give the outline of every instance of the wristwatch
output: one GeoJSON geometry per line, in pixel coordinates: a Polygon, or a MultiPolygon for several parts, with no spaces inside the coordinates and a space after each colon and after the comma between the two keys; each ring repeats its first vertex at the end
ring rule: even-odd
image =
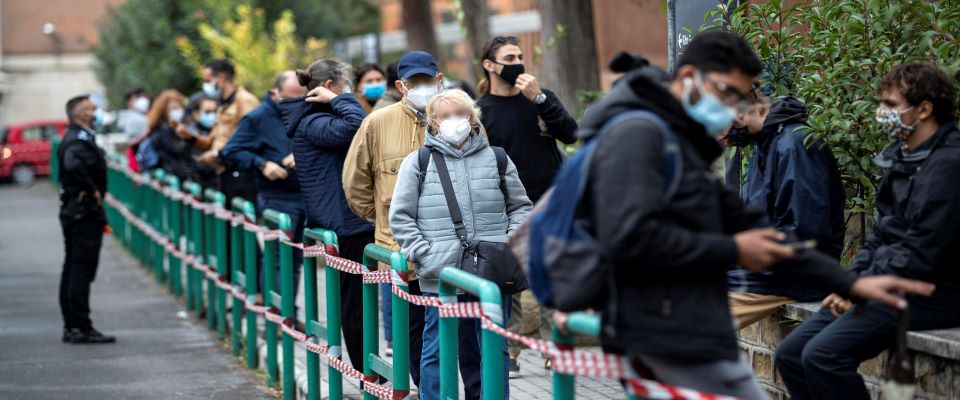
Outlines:
{"type": "Polygon", "coordinates": [[[538,95],[534,97],[533,101],[536,105],[540,105],[547,101],[547,95],[543,92],[542,92],[538,94],[538,95]]]}

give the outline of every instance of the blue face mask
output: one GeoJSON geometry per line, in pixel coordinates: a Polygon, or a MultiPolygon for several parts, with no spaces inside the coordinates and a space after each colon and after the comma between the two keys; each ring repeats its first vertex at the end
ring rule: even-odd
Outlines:
{"type": "Polygon", "coordinates": [[[382,97],[386,90],[386,82],[381,82],[377,83],[370,83],[363,85],[363,95],[366,99],[371,100],[377,100],[382,97]]]}
{"type": "Polygon", "coordinates": [[[216,122],[216,113],[211,111],[211,112],[203,112],[197,122],[202,126],[208,129],[212,128],[216,122]]]}
{"type": "Polygon", "coordinates": [[[735,119],[737,115],[736,110],[728,106],[716,96],[708,92],[704,88],[703,81],[701,76],[698,71],[694,79],[689,78],[685,78],[683,82],[683,93],[682,104],[687,114],[693,119],[705,127],[708,134],[715,136],[720,135],[735,119]],[[696,104],[690,104],[690,99],[694,85],[701,96],[699,100],[696,104]]]}
{"type": "Polygon", "coordinates": [[[202,86],[202,90],[205,95],[210,98],[216,99],[220,99],[220,91],[213,82],[203,82],[202,86]]]}
{"type": "Polygon", "coordinates": [[[102,110],[98,108],[95,112],[93,120],[91,122],[92,128],[94,128],[94,130],[98,130],[103,126],[104,118],[104,114],[102,110]]]}

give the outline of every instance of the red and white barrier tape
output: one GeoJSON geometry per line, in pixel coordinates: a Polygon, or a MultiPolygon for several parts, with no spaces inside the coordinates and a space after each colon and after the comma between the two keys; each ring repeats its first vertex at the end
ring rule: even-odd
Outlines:
{"type": "MultiPolygon", "coordinates": [[[[551,354],[552,368],[557,373],[586,376],[598,378],[626,379],[628,391],[637,396],[655,399],[688,400],[732,400],[732,397],[715,395],[677,387],[636,377],[626,357],[610,354],[562,349],[552,342],[520,335],[509,331],[496,323],[484,312],[482,303],[472,302],[443,304],[438,297],[412,295],[403,290],[401,285],[391,280],[391,271],[368,271],[362,264],[330,254],[323,245],[307,245],[291,242],[285,232],[265,228],[243,219],[244,229],[274,235],[285,244],[303,250],[305,257],[325,257],[326,265],[340,271],[363,276],[364,283],[392,283],[392,293],[409,303],[424,306],[437,307],[440,318],[481,318],[483,328],[505,338],[519,342],[536,351],[551,354]]],[[[365,391],[383,399],[393,399],[396,395],[390,386],[375,383],[377,377],[366,377],[330,351],[330,347],[313,342],[306,334],[295,329],[292,325],[292,319],[284,318],[272,308],[254,304],[244,293],[241,287],[230,283],[210,267],[197,261],[196,257],[180,252],[176,245],[151,226],[132,213],[108,193],[105,197],[105,201],[145,234],[174,256],[201,271],[219,287],[230,292],[236,299],[245,300],[245,309],[263,315],[266,320],[279,325],[282,331],[297,341],[305,343],[307,350],[325,356],[329,364],[346,376],[360,380],[365,391]]],[[[232,221],[244,218],[221,208],[214,208],[215,216],[221,219],[232,221]]],[[[183,200],[192,206],[203,204],[186,195],[183,200]]]]}

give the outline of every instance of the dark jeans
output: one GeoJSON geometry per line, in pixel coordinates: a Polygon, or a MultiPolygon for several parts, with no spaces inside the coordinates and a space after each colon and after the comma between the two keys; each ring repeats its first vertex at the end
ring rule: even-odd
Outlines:
{"type": "MultiPolygon", "coordinates": [[[[345,343],[350,360],[355,369],[362,371],[365,355],[363,351],[363,298],[362,293],[363,287],[362,276],[340,272],[341,308],[341,325],[345,343]]],[[[342,258],[358,262],[362,262],[363,251],[366,245],[374,241],[373,232],[352,236],[338,237],[339,253],[342,258]]]]}
{"type": "MultiPolygon", "coordinates": [[[[859,305],[837,318],[824,308],[785,338],[775,354],[775,363],[792,398],[796,400],[815,399],[836,399],[851,400],[870,399],[869,394],[862,378],[856,371],[860,363],[875,357],[894,344],[899,320],[899,311],[873,301],[863,305],[859,305]]],[[[910,298],[910,330],[940,329],[960,326],[960,312],[955,305],[950,305],[934,298],[910,298]]]]}
{"type": "Polygon", "coordinates": [[[104,220],[96,213],[79,216],[75,215],[66,215],[61,211],[60,219],[65,245],[65,256],[59,290],[59,303],[62,313],[65,329],[76,328],[87,332],[93,328],[89,315],[90,311],[89,305],[90,287],[96,275],[98,264],[104,225],[104,220]]]}
{"type": "Polygon", "coordinates": [[[219,176],[220,184],[220,188],[226,199],[225,208],[231,209],[232,199],[238,196],[246,200],[256,203],[258,199],[258,189],[256,181],[256,177],[259,172],[251,171],[239,172],[241,171],[226,170],[219,176]]]}
{"type": "MultiPolygon", "coordinates": [[[[258,203],[259,207],[258,211],[262,215],[265,209],[270,209],[285,213],[290,217],[292,225],[292,241],[298,243],[302,243],[306,215],[304,204],[298,193],[296,195],[276,196],[271,196],[267,193],[260,193],[258,203]]],[[[293,248],[293,287],[295,298],[298,291],[298,283],[300,279],[303,262],[303,254],[301,250],[293,248]]],[[[277,286],[273,289],[278,292],[281,290],[280,281],[280,263],[279,254],[275,254],[276,265],[274,266],[275,276],[274,281],[277,286]]],[[[265,264],[265,254],[260,265],[261,265],[259,273],[260,280],[259,285],[261,293],[263,293],[264,281],[264,268],[261,267],[265,264]]]]}

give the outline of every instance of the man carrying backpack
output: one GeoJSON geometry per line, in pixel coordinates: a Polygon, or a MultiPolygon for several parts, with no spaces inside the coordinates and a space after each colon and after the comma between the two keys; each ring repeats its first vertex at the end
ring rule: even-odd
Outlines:
{"type": "MultiPolygon", "coordinates": [[[[672,79],[661,81],[652,67],[632,71],[586,113],[580,135],[586,142],[597,141],[587,164],[585,191],[577,210],[585,231],[596,239],[605,281],[612,283],[598,294],[605,298],[601,339],[606,348],[624,352],[660,382],[707,392],[750,399],[768,398],[739,352],[728,306],[726,272],[738,265],[752,271],[769,269],[786,279],[847,296],[876,299],[903,309],[905,300],[888,292],[893,290],[930,295],[933,285],[886,276],[859,279],[840,268],[835,260],[814,250],[797,250],[783,242],[784,234],[769,227],[764,213],[746,209],[735,194],[709,169],[722,150],[717,138],[747,104],[746,97],[762,66],[749,45],[735,35],[721,31],[708,31],[697,36],[685,47],[672,79]],[[635,110],[648,111],[601,130],[611,119],[635,110]]],[[[535,209],[530,244],[536,247],[537,218],[535,209]]],[[[562,168],[552,198],[557,195],[564,172],[562,168]]]]}

